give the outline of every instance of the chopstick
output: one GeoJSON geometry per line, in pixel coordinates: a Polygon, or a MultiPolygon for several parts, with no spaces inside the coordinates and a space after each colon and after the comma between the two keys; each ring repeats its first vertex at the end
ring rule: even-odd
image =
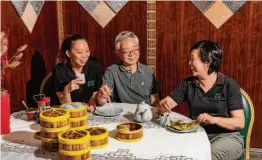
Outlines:
{"type": "Polygon", "coordinates": [[[108,101],[109,103],[109,110],[111,115],[113,115],[112,106],[111,105],[111,101],[110,96],[108,101]]]}
{"type": "Polygon", "coordinates": [[[171,113],[173,111],[171,109],[165,106],[164,106],[168,113],[171,113]]]}
{"type": "MultiPolygon", "coordinates": [[[[111,115],[115,114],[112,112],[114,112],[112,108],[111,99],[111,95],[108,100],[109,106],[109,111],[111,115]]],[[[106,86],[108,87],[107,83],[106,86]]]]}

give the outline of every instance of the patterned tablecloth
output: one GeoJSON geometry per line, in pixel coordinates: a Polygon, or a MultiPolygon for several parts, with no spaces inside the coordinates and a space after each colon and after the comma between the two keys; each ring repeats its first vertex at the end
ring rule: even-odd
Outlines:
{"type": "MultiPolygon", "coordinates": [[[[209,141],[205,131],[201,128],[194,132],[190,133],[176,133],[165,129],[158,124],[157,120],[153,120],[149,122],[144,123],[144,136],[141,141],[129,143],[119,141],[114,138],[116,125],[120,123],[134,121],[134,113],[137,106],[133,104],[115,103],[111,107],[120,107],[124,110],[119,116],[111,117],[104,117],[95,115],[91,113],[88,114],[88,122],[89,126],[103,126],[110,130],[109,139],[109,144],[106,148],[91,151],[93,160],[118,160],[122,159],[139,160],[145,159],[152,160],[211,160],[211,150],[209,141]]],[[[34,132],[40,129],[39,124],[26,121],[26,116],[24,111],[12,113],[11,120],[11,133],[1,136],[1,158],[4,160],[10,160],[21,159],[25,160],[44,159],[58,160],[58,152],[50,152],[46,151],[41,148],[41,141],[34,139],[34,132]]],[[[172,113],[178,119],[185,119],[187,118],[177,113],[172,113]]]]}

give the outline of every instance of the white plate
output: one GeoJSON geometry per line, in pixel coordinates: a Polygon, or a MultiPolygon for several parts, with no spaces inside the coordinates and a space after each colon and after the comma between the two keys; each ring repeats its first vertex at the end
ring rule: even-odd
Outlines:
{"type": "Polygon", "coordinates": [[[169,130],[180,133],[188,133],[196,131],[198,128],[199,130],[199,127],[201,126],[197,125],[195,127],[189,130],[183,130],[185,131],[179,130],[178,130],[170,126],[165,127],[169,130]]]}
{"type": "Polygon", "coordinates": [[[116,116],[123,112],[123,109],[115,107],[113,107],[112,106],[111,111],[109,107],[98,107],[97,109],[96,107],[95,113],[98,115],[110,117],[111,116],[116,116]]]}

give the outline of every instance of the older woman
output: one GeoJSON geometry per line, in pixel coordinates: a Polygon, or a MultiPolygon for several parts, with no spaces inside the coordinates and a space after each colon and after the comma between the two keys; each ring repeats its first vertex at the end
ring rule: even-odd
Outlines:
{"type": "MultiPolygon", "coordinates": [[[[90,50],[86,39],[80,34],[75,34],[77,35],[69,36],[63,40],[61,48],[61,53],[63,57],[64,61],[58,64],[54,67],[52,72],[54,85],[57,95],[59,98],[61,103],[71,102],[74,101],[87,102],[91,101],[91,104],[96,103],[94,98],[96,93],[99,89],[102,83],[102,70],[100,64],[94,61],[89,60],[90,50]]],[[[92,105],[90,110],[93,110],[92,105]]]]}
{"type": "Polygon", "coordinates": [[[219,72],[220,65],[222,60],[222,51],[219,45],[213,42],[204,40],[197,43],[191,48],[191,58],[189,62],[189,65],[192,71],[193,76],[185,79],[173,90],[169,96],[160,101],[157,109],[161,112],[168,112],[182,102],[186,102],[189,104],[190,112],[190,117],[200,122],[207,133],[211,143],[212,155],[212,160],[219,160],[226,159],[231,160],[239,158],[243,151],[243,138],[237,130],[244,128],[244,114],[242,106],[242,100],[239,85],[234,80],[219,72]]]}

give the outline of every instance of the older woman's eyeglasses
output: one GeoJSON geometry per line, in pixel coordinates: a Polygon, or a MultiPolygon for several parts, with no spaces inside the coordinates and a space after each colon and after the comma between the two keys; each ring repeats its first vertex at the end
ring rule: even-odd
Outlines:
{"type": "Polygon", "coordinates": [[[130,53],[134,53],[136,55],[140,53],[140,48],[136,48],[138,49],[135,49],[131,51],[120,51],[122,50],[118,51],[123,55],[126,56],[132,54],[130,53]]]}

